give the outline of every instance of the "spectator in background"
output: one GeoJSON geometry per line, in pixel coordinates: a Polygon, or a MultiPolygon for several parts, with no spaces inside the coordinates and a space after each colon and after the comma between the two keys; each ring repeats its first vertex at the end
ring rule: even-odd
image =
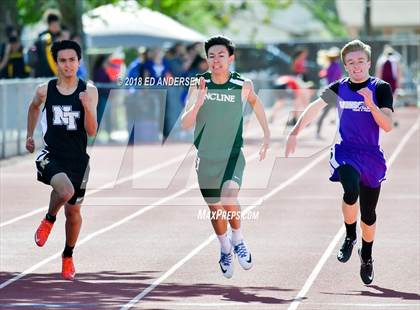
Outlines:
{"type": "MultiPolygon", "coordinates": [[[[188,90],[184,85],[179,85],[177,86],[168,87],[165,111],[163,134],[166,139],[171,133],[173,137],[179,134],[180,130],[180,126],[175,126],[184,107],[183,102],[184,93],[188,90]]],[[[165,58],[169,66],[169,69],[172,75],[176,77],[185,77],[186,75],[185,64],[187,56],[186,49],[183,44],[178,43],[167,51],[165,58]]]]}
{"type": "MultiPolygon", "coordinates": [[[[328,85],[338,80],[342,77],[343,73],[340,63],[340,49],[335,46],[326,51],[324,56],[320,56],[325,58],[326,70],[321,70],[321,77],[326,79],[327,85],[328,85]]],[[[316,136],[317,139],[321,140],[323,139],[320,133],[322,128],[323,121],[329,112],[332,106],[328,104],[324,109],[317,123],[317,127],[316,136]]]]}
{"type": "MultiPolygon", "coordinates": [[[[141,102],[148,102],[149,98],[149,94],[145,88],[140,90],[138,85],[134,86],[130,88],[127,96],[124,101],[125,109],[126,113],[127,127],[127,131],[130,137],[129,142],[130,145],[134,143],[134,138],[133,127],[137,121],[138,122],[140,118],[147,118],[147,104],[138,104],[141,102]]],[[[129,64],[127,77],[130,78],[137,78],[142,80],[143,82],[146,75],[144,64],[150,60],[151,62],[152,53],[150,49],[146,49],[140,46],[137,51],[139,56],[133,61],[129,64]]]]}
{"type": "Polygon", "coordinates": [[[29,64],[34,70],[34,77],[52,77],[57,75],[57,68],[56,64],[53,59],[51,52],[51,47],[54,42],[60,38],[61,33],[60,16],[60,12],[53,10],[45,12],[44,16],[48,25],[48,29],[40,33],[34,45],[30,49],[28,53],[29,64]]]}
{"type": "Polygon", "coordinates": [[[186,55],[184,65],[184,70],[188,71],[191,67],[198,54],[199,56],[202,50],[203,50],[203,46],[202,43],[195,43],[188,46],[187,45],[186,51],[186,55]]]}
{"type": "Polygon", "coordinates": [[[308,51],[305,49],[298,49],[293,53],[292,58],[291,68],[292,74],[298,77],[304,81],[308,81],[307,74],[307,63],[308,51]]]}
{"type": "Polygon", "coordinates": [[[129,96],[125,101],[126,107],[128,125],[127,129],[130,134],[130,143],[135,143],[140,140],[149,139],[149,141],[156,141],[158,136],[158,128],[163,128],[164,133],[167,132],[165,124],[166,120],[166,115],[167,103],[174,99],[164,91],[167,87],[157,86],[158,79],[172,77],[168,60],[164,58],[163,52],[161,48],[156,48],[147,51],[144,63],[140,68],[140,74],[142,78],[142,86],[140,91],[136,91],[129,96]],[[133,123],[135,131],[131,132],[133,123]],[[150,130],[149,134],[143,135],[150,130]],[[138,97],[141,93],[141,99],[138,97]]]}
{"type": "Polygon", "coordinates": [[[10,27],[6,27],[6,34],[8,38],[8,43],[4,45],[2,53],[2,57],[0,59],[0,78],[6,78],[10,79],[15,78],[25,78],[29,76],[30,68],[26,66],[24,58],[23,47],[21,43],[18,31],[14,27],[8,26],[10,27]]]}
{"type": "Polygon", "coordinates": [[[170,68],[170,70],[174,76],[185,76],[186,70],[184,66],[185,63],[187,59],[187,55],[185,46],[182,44],[178,43],[173,46],[168,52],[168,57],[166,57],[170,68]]]}
{"type": "Polygon", "coordinates": [[[10,25],[5,27],[6,41],[0,43],[0,63],[3,58],[5,53],[5,50],[8,43],[9,39],[11,35],[15,30],[15,27],[10,25]]]}
{"type": "MultiPolygon", "coordinates": [[[[171,131],[172,117],[175,113],[171,109],[175,106],[173,103],[175,99],[170,97],[177,96],[171,92],[175,89],[172,87],[168,88],[164,87],[159,87],[161,90],[166,89],[169,93],[162,91],[147,90],[145,93],[147,99],[145,108],[147,108],[146,114],[149,122],[151,120],[160,122],[159,127],[164,128],[162,133],[165,139],[171,131]]],[[[150,59],[147,59],[144,64],[144,76],[154,78],[157,84],[158,79],[167,78],[173,76],[170,67],[168,60],[164,58],[163,52],[161,48],[155,48],[151,50],[150,59]]]]}
{"type": "MultiPolygon", "coordinates": [[[[186,59],[184,65],[185,67],[186,65],[186,76],[192,78],[192,77],[196,77],[197,74],[201,74],[205,72],[209,69],[208,66],[207,60],[201,55],[200,50],[204,50],[203,49],[202,43],[195,43],[187,47],[187,52],[186,59]]],[[[182,98],[185,99],[187,98],[182,98]]]]}
{"type": "Polygon", "coordinates": [[[291,101],[293,107],[291,112],[292,118],[288,119],[287,126],[294,126],[296,123],[301,113],[308,105],[313,94],[313,90],[314,84],[312,81],[306,82],[299,78],[295,76],[288,75],[284,75],[278,77],[275,81],[273,87],[275,91],[275,101],[269,121],[272,124],[287,101],[291,101]]]}
{"type": "Polygon", "coordinates": [[[201,74],[207,71],[208,69],[208,64],[205,58],[204,59],[200,54],[196,55],[188,70],[187,76],[194,77],[198,74],[201,74]]]}
{"type": "MultiPolygon", "coordinates": [[[[379,57],[376,64],[376,70],[375,75],[379,78],[390,84],[391,89],[394,101],[394,105],[396,101],[396,92],[397,88],[400,88],[402,78],[401,59],[401,55],[396,51],[389,45],[385,45],[382,53],[379,57]]],[[[394,120],[394,125],[396,128],[399,124],[397,120],[394,120]]]]}
{"type": "Polygon", "coordinates": [[[327,60],[329,64],[326,70],[326,75],[327,83],[330,84],[338,80],[342,77],[343,73],[340,63],[340,49],[337,47],[333,47],[328,50],[326,54],[327,60]]]}
{"type": "MultiPolygon", "coordinates": [[[[88,80],[88,71],[86,65],[84,61],[84,56],[80,61],[79,70],[78,68],[77,75],[80,79],[81,78],[86,81],[88,80]]],[[[70,35],[70,40],[77,42],[82,48],[82,53],[83,51],[83,43],[81,38],[79,34],[74,33],[70,35]]]]}
{"type": "Polygon", "coordinates": [[[53,10],[48,10],[44,13],[44,17],[43,17],[47,24],[48,28],[40,33],[37,37],[41,39],[46,36],[44,35],[49,35],[51,36],[53,41],[56,41],[59,36],[60,36],[61,32],[61,25],[60,23],[61,19],[61,15],[59,11],[55,10],[51,9],[53,10]]]}
{"type": "Polygon", "coordinates": [[[137,78],[142,77],[142,72],[144,63],[146,58],[147,50],[143,47],[139,47],[137,50],[138,54],[138,57],[131,62],[128,67],[127,72],[128,72],[127,77],[132,78],[137,78]]]}
{"type": "Polygon", "coordinates": [[[108,64],[108,55],[100,55],[96,60],[94,65],[93,68],[93,80],[94,82],[105,83],[110,83],[112,82],[109,76],[108,76],[106,68],[108,64]]]}
{"type": "MultiPolygon", "coordinates": [[[[138,118],[142,112],[141,108],[144,107],[139,105],[140,100],[140,92],[138,84],[131,86],[127,96],[124,101],[125,109],[126,113],[127,127],[127,131],[129,135],[129,143],[131,146],[134,142],[134,138],[133,127],[138,118]]],[[[127,78],[140,79],[143,81],[144,75],[144,63],[149,59],[150,55],[150,50],[143,47],[140,47],[137,49],[138,57],[131,62],[128,67],[127,72],[127,78]]],[[[142,94],[143,100],[147,101],[147,93],[142,94]]]]}
{"type": "MultiPolygon", "coordinates": [[[[57,37],[57,41],[68,40],[72,40],[70,30],[64,25],[61,26],[61,31],[59,33],[57,37]]],[[[79,43],[78,41],[77,43],[79,43]]]]}
{"type": "Polygon", "coordinates": [[[184,66],[185,70],[187,70],[192,67],[191,66],[197,56],[204,52],[203,44],[201,43],[193,43],[195,44],[188,45],[187,48],[187,54],[185,58],[185,61],[184,66]]]}
{"type": "Polygon", "coordinates": [[[163,56],[163,52],[161,48],[156,48],[151,51],[151,55],[150,59],[146,59],[144,66],[145,75],[156,79],[165,77],[166,76],[170,76],[172,75],[170,69],[169,63],[168,62],[163,56]]]}
{"type": "Polygon", "coordinates": [[[393,95],[395,95],[396,89],[400,86],[401,74],[401,70],[400,57],[398,53],[389,45],[385,45],[382,53],[379,57],[376,66],[376,77],[381,79],[390,84],[393,95]]]}
{"type": "Polygon", "coordinates": [[[126,71],[125,60],[125,55],[122,49],[118,49],[110,55],[107,62],[107,66],[105,67],[106,71],[112,82],[117,82],[118,78],[119,78],[125,75],[126,71]]]}
{"type": "Polygon", "coordinates": [[[111,118],[110,111],[105,113],[108,97],[109,98],[110,89],[110,85],[102,85],[112,83],[111,79],[106,72],[106,68],[108,64],[108,55],[100,55],[97,59],[93,67],[93,80],[98,90],[97,120],[98,124],[98,128],[100,128],[100,133],[105,132],[109,135],[111,132],[111,118]]]}

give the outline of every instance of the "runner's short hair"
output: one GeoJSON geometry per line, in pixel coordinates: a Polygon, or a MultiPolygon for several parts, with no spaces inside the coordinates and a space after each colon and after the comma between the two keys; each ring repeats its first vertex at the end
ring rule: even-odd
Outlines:
{"type": "Polygon", "coordinates": [[[81,58],[81,49],[80,45],[76,42],[71,40],[61,40],[63,41],[58,41],[54,42],[51,48],[51,50],[53,57],[54,61],[57,62],[58,52],[62,50],[71,49],[75,51],[79,61],[81,58]]]}
{"type": "Polygon", "coordinates": [[[208,56],[208,51],[212,46],[217,45],[223,45],[227,48],[229,55],[230,56],[234,54],[235,48],[234,44],[230,38],[220,35],[218,35],[210,38],[204,43],[205,53],[206,51],[206,56],[208,56]]]}
{"type": "Polygon", "coordinates": [[[344,64],[345,64],[345,57],[348,53],[358,51],[364,51],[367,56],[369,62],[371,59],[371,47],[368,45],[359,40],[354,40],[350,42],[349,42],[342,48],[341,53],[341,59],[344,64]]]}

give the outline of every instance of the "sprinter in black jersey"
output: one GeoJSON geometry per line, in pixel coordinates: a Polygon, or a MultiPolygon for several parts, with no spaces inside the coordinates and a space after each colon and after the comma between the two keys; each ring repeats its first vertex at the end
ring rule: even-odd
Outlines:
{"type": "Polygon", "coordinates": [[[76,74],[80,64],[81,54],[81,48],[75,41],[64,40],[54,43],[51,49],[53,57],[58,69],[58,78],[38,86],[28,112],[27,135],[26,147],[29,152],[34,152],[35,146],[33,135],[43,104],[41,123],[44,142],[44,147],[36,158],[38,180],[52,187],[48,211],[35,233],[35,241],[38,246],[42,247],[47,240],[60,209],[64,204],[66,220],[65,228],[66,234],[66,242],[62,257],[62,277],[67,280],[74,280],[75,270],[72,255],[80,230],[82,221],[80,213],[81,205],[84,195],[89,172],[89,157],[86,152],[87,142],[87,136],[95,136],[97,129],[96,109],[98,98],[98,93],[96,87],[79,79],[76,74]]]}

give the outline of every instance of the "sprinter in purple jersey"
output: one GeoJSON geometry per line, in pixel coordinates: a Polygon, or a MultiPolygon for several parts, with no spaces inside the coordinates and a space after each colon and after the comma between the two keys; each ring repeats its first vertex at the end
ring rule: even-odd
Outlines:
{"type": "Polygon", "coordinates": [[[349,77],[340,80],[329,85],[319,98],[310,104],[288,136],[285,153],[286,157],[293,153],[296,147],[297,136],[317,115],[326,105],[336,105],[338,120],[338,141],[331,149],[330,167],[331,171],[331,181],[338,181],[342,184],[344,191],[342,208],[346,230],[346,236],[341,247],[338,252],[337,259],[343,263],[348,261],[356,241],[356,228],[358,207],[357,202],[359,198],[361,216],[362,246],[359,252],[361,262],[360,275],[363,282],[369,285],[373,280],[374,274],[373,270],[372,247],[375,235],[376,212],[375,211],[379,196],[381,183],[385,179],[386,169],[386,163],[383,152],[380,147],[380,129],[389,132],[392,128],[393,99],[390,85],[382,80],[370,76],[369,71],[371,64],[371,47],[358,40],[354,40],[346,44],[341,51],[341,58],[349,77]]]}

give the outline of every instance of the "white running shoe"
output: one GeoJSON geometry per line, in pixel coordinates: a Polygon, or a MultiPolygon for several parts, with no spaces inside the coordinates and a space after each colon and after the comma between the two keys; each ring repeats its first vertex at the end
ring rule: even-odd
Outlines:
{"type": "Polygon", "coordinates": [[[245,240],[241,240],[241,242],[234,246],[234,252],[235,254],[238,258],[239,263],[242,267],[243,269],[248,270],[252,268],[253,264],[251,254],[247,246],[244,241],[245,240]]]}
{"type": "Polygon", "coordinates": [[[232,250],[228,254],[221,252],[221,254],[219,262],[220,267],[223,274],[226,278],[231,278],[233,275],[233,260],[234,256],[232,250]]]}

